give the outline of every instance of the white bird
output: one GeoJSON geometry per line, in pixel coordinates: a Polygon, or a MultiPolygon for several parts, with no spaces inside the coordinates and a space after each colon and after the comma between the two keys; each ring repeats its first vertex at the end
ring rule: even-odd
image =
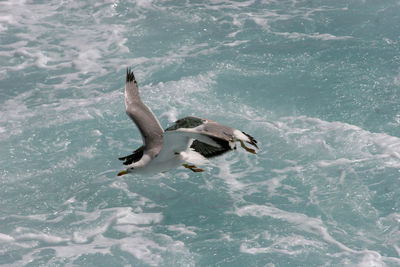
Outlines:
{"type": "Polygon", "coordinates": [[[137,83],[133,72],[129,69],[127,69],[125,92],[125,101],[126,113],[133,121],[141,133],[144,144],[136,150],[130,155],[120,158],[124,165],[128,165],[126,170],[119,172],[118,176],[134,172],[137,173],[149,173],[164,172],[182,165],[194,172],[201,172],[204,170],[195,166],[207,162],[207,158],[215,157],[231,150],[236,149],[236,141],[239,141],[242,147],[247,151],[251,153],[256,154],[255,150],[246,146],[245,143],[250,144],[257,149],[257,141],[251,136],[239,130],[226,126],[224,126],[214,121],[191,116],[177,120],[173,125],[163,130],[159,122],[153,113],[141,100],[137,83]]]}

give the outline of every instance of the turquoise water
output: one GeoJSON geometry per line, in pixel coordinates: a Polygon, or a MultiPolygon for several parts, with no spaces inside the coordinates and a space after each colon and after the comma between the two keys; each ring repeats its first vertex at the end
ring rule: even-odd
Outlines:
{"type": "Polygon", "coordinates": [[[15,266],[400,266],[400,1],[332,1],[255,1],[110,1],[43,1],[0,0],[0,265],[15,266]],[[258,156],[239,150],[216,159],[201,173],[193,173],[183,168],[151,176],[128,175],[117,178],[116,174],[124,168],[116,158],[126,155],[141,144],[139,132],[123,111],[125,71],[129,65],[134,70],[145,102],[149,105],[165,127],[179,117],[194,115],[209,118],[250,133],[258,140],[260,148],[258,156]]]}

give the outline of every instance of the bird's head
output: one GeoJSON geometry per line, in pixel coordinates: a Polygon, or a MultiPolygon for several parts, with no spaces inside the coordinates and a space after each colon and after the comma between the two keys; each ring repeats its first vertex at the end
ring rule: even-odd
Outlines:
{"type": "Polygon", "coordinates": [[[153,159],[150,156],[145,154],[142,157],[139,161],[135,162],[130,165],[128,165],[128,168],[118,173],[118,176],[121,176],[129,173],[136,172],[142,170],[147,167],[148,163],[153,159]]]}
{"type": "Polygon", "coordinates": [[[132,166],[131,168],[127,168],[127,169],[122,171],[117,174],[119,176],[120,176],[130,173],[134,171],[134,169],[132,166]]]}

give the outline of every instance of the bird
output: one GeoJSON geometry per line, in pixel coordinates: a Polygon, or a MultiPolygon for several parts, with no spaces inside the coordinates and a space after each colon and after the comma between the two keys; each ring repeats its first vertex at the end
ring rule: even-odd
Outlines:
{"type": "Polygon", "coordinates": [[[239,142],[242,148],[248,152],[253,154],[257,154],[256,149],[258,149],[257,142],[252,136],[242,131],[226,126],[220,124],[212,120],[193,116],[189,116],[179,119],[172,125],[163,130],[159,122],[149,107],[142,102],[139,91],[138,85],[133,72],[131,68],[127,68],[126,73],[125,98],[125,109],[126,113],[136,125],[142,137],[143,145],[136,149],[132,154],[119,158],[127,168],[116,175],[120,176],[131,173],[161,173],[182,166],[194,172],[202,172],[205,171],[196,165],[202,165],[207,163],[209,159],[223,154],[237,148],[236,142],[239,142]]]}

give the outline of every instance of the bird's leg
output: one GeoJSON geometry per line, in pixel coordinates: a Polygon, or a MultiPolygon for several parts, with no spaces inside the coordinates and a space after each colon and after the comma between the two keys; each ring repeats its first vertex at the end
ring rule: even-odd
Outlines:
{"type": "Polygon", "coordinates": [[[189,169],[194,172],[203,172],[204,170],[200,168],[198,168],[194,165],[184,164],[182,164],[184,167],[189,169]]]}
{"type": "Polygon", "coordinates": [[[246,146],[242,140],[239,140],[240,143],[242,148],[243,148],[247,151],[253,154],[257,154],[257,152],[253,149],[246,146]]]}
{"type": "Polygon", "coordinates": [[[192,169],[190,168],[194,168],[197,166],[194,165],[184,164],[182,165],[186,168],[192,169]]]}

